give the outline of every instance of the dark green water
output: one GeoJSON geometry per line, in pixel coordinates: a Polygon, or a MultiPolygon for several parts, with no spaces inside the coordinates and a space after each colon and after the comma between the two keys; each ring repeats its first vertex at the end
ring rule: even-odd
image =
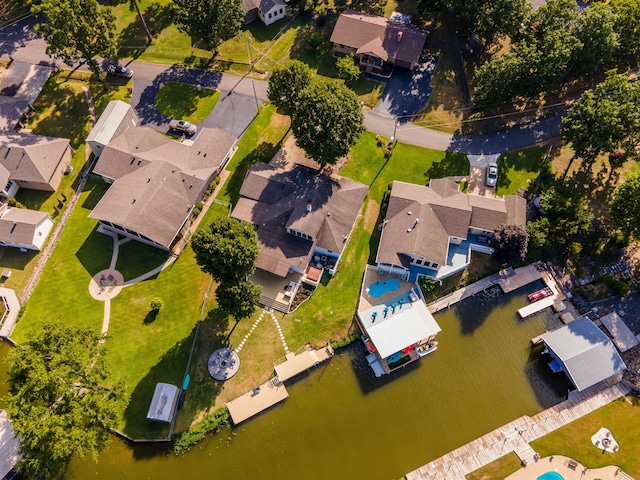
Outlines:
{"type": "Polygon", "coordinates": [[[328,362],[288,386],[290,397],[282,404],[238,427],[208,438],[185,456],[176,457],[161,446],[130,446],[118,440],[95,463],[90,460],[73,459],[65,479],[70,480],[101,479],[174,479],[178,478],[271,479],[387,479],[396,478],[522,415],[531,415],[566,398],[567,384],[547,371],[538,351],[531,351],[529,340],[544,331],[545,315],[523,321],[516,319],[516,310],[527,303],[526,294],[541,287],[536,283],[507,296],[482,294],[435,316],[443,331],[438,335],[439,347],[436,352],[407,367],[400,373],[377,380],[364,360],[363,347],[358,343],[344,350],[328,362]]]}

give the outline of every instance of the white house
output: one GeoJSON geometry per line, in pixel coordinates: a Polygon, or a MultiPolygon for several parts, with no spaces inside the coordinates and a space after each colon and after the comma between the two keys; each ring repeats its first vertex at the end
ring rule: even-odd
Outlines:
{"type": "Polygon", "coordinates": [[[99,157],[105,147],[114,138],[125,132],[131,126],[135,127],[139,125],[139,120],[133,108],[128,104],[119,100],[114,100],[109,103],[91,131],[87,138],[87,142],[91,148],[95,156],[99,157]]]}
{"type": "Polygon", "coordinates": [[[242,0],[241,2],[245,15],[244,23],[247,24],[259,17],[265,25],[269,25],[285,17],[287,5],[284,0],[242,0]]]}
{"type": "Polygon", "coordinates": [[[10,207],[3,210],[0,214],[0,246],[5,246],[40,251],[54,224],[46,212],[10,207]]]}

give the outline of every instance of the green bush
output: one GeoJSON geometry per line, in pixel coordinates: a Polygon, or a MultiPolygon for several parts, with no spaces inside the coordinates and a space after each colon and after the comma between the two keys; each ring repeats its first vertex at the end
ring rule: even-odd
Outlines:
{"type": "Polygon", "coordinates": [[[360,339],[361,335],[358,331],[340,340],[333,342],[331,342],[331,346],[334,350],[336,349],[345,347],[357,340],[360,339]]]}
{"type": "Polygon", "coordinates": [[[218,410],[211,416],[207,418],[195,427],[187,431],[177,434],[173,436],[173,447],[176,454],[184,453],[204,438],[208,432],[217,431],[223,424],[227,423],[230,415],[227,408],[223,408],[218,410]]]}
{"type": "Polygon", "coordinates": [[[604,283],[610,287],[616,295],[624,296],[629,293],[631,287],[630,287],[629,283],[619,279],[612,274],[605,274],[595,278],[594,282],[604,283]]]}
{"type": "Polygon", "coordinates": [[[308,41],[309,46],[314,50],[316,50],[324,42],[324,38],[322,34],[320,32],[316,31],[310,34],[308,41]]]}
{"type": "Polygon", "coordinates": [[[424,294],[426,294],[436,288],[437,284],[435,280],[432,278],[425,275],[422,276],[418,278],[418,284],[424,294]]]}
{"type": "Polygon", "coordinates": [[[163,306],[163,300],[159,297],[155,297],[151,300],[150,305],[151,311],[156,312],[158,312],[163,306]]]}
{"type": "Polygon", "coordinates": [[[27,208],[25,205],[15,199],[15,197],[10,197],[8,200],[8,202],[9,206],[19,208],[27,208]]]}

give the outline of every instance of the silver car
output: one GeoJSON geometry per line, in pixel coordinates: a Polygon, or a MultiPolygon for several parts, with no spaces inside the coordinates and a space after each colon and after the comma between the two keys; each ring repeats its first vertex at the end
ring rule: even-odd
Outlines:
{"type": "Polygon", "coordinates": [[[170,129],[178,132],[182,132],[186,134],[191,135],[195,134],[197,127],[189,122],[181,120],[171,120],[169,124],[170,129]]]}
{"type": "Polygon", "coordinates": [[[490,187],[495,187],[497,183],[498,173],[498,167],[496,163],[490,163],[487,168],[486,171],[486,185],[490,187]]]}

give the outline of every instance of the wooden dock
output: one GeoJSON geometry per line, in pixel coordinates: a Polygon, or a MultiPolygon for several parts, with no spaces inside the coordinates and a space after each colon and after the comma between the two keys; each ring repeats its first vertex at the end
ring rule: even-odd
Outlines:
{"type": "Polygon", "coordinates": [[[523,416],[405,475],[408,480],[464,480],[467,474],[478,469],[511,452],[518,451],[521,455],[529,452],[525,445],[581,417],[586,415],[611,402],[628,394],[630,390],[627,386],[619,383],[619,378],[611,378],[582,392],[572,393],[567,400],[532,417],[523,416]]]}
{"type": "Polygon", "coordinates": [[[516,268],[513,275],[502,278],[498,283],[504,293],[509,293],[524,286],[534,282],[542,278],[541,272],[535,267],[537,266],[533,264],[524,267],[516,268]]]}
{"type": "MultiPolygon", "coordinates": [[[[559,288],[554,279],[550,274],[537,272],[539,277],[535,279],[542,279],[545,285],[554,293],[550,296],[534,302],[518,310],[518,314],[521,318],[525,318],[552,306],[558,302],[563,300],[566,298],[559,288]]],[[[531,272],[525,272],[523,277],[526,278],[531,276],[531,272]]]]}
{"type": "Polygon", "coordinates": [[[280,381],[286,381],[333,356],[333,350],[329,344],[323,348],[315,350],[310,347],[299,353],[290,353],[286,355],[284,362],[273,365],[280,381]]]}
{"type": "Polygon", "coordinates": [[[284,384],[276,380],[272,379],[262,385],[227,403],[226,404],[233,422],[236,425],[284,400],[289,396],[284,384]]]}

